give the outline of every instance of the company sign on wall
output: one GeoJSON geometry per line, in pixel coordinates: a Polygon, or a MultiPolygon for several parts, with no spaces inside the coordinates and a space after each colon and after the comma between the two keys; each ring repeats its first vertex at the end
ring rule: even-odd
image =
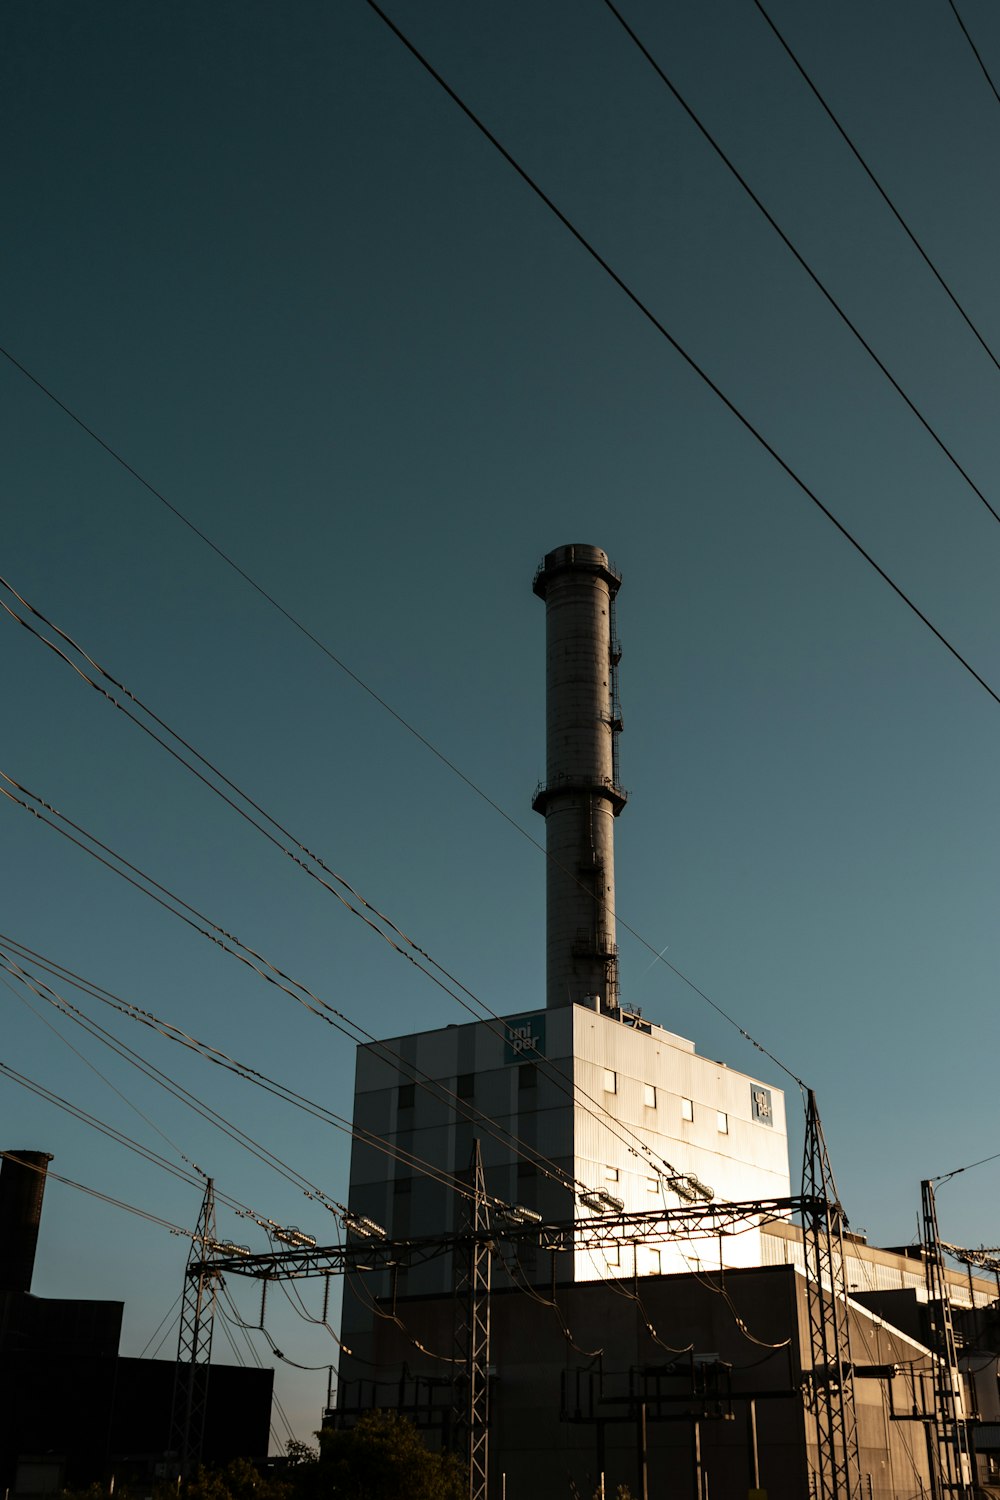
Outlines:
{"type": "Polygon", "coordinates": [[[545,1056],[545,1012],[509,1019],[506,1023],[505,1054],[505,1063],[517,1063],[527,1061],[539,1056],[545,1056]]]}
{"type": "Polygon", "coordinates": [[[758,1084],[752,1084],[751,1089],[752,1117],[754,1121],[773,1127],[773,1116],[771,1091],[758,1084]]]}

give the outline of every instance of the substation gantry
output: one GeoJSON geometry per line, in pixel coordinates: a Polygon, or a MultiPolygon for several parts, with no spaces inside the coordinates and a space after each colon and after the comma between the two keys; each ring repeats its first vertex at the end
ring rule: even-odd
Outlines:
{"type": "MultiPolygon", "coordinates": [[[[195,1237],[185,1276],[185,1298],[200,1311],[198,1340],[187,1337],[178,1349],[178,1391],[202,1390],[196,1364],[206,1363],[215,1290],[228,1276],[247,1277],[264,1283],[310,1277],[385,1270],[393,1273],[448,1251],[454,1255],[459,1336],[449,1415],[441,1420],[469,1465],[469,1500],[488,1500],[487,1448],[489,1427],[490,1265],[498,1246],[507,1241],[559,1253],[601,1248],[609,1243],[644,1245],[719,1236],[752,1222],[800,1215],[804,1226],[810,1311],[811,1358],[803,1374],[805,1400],[815,1419],[818,1438],[816,1493],[821,1500],[860,1500],[852,1363],[848,1340],[843,1248],[843,1210],[829,1192],[830,1175],[825,1150],[819,1170],[810,1181],[816,1190],[809,1196],[688,1204],[672,1209],[606,1214],[560,1222],[517,1222],[517,1212],[488,1211],[480,1166],[464,1229],[452,1235],[390,1239],[367,1221],[348,1219],[346,1242],[330,1246],[299,1244],[251,1255],[206,1233],[195,1237]]],[[[181,1472],[188,1472],[199,1456],[201,1430],[196,1402],[190,1419],[177,1438],[181,1472]]]]}

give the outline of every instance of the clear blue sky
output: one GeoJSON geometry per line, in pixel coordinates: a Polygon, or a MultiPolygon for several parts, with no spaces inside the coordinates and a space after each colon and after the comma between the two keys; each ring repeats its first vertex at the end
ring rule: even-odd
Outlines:
{"type": "MultiPolygon", "coordinates": [[[[1000,1150],[995,1123],[1000,708],[947,654],[560,226],[363,3],[76,4],[13,0],[0,14],[1,342],[536,838],[529,798],[543,767],[543,612],[529,585],[543,551],[572,540],[603,545],[622,568],[623,777],[633,796],[618,825],[619,914],[817,1091],[839,1186],[851,1219],[885,1244],[912,1238],[921,1179],[1000,1150]]],[[[9,365],[0,359],[3,575],[499,1012],[542,1004],[544,863],[535,849],[430,755],[9,365]]],[[[394,0],[392,15],[728,395],[996,689],[1000,527],[911,415],[706,145],[600,0],[484,6],[394,0]]],[[[1000,378],[824,117],[750,0],[696,6],[627,0],[629,21],[977,484],[1000,509],[1000,378]]],[[[448,1023],[462,1014],[15,626],[3,623],[4,769],[379,1035],[448,1023]]],[[[945,0],[812,8],[772,0],[772,14],[994,351],[1000,353],[1000,108],[945,0]]],[[[354,1067],[350,1045],[9,803],[0,806],[4,932],[348,1114],[354,1067]]],[[[144,1120],[5,987],[1,1060],[170,1156],[154,1124],[237,1199],[326,1238],[334,1221],[249,1155],[50,1013],[47,1018],[147,1116],[144,1120]]],[[[182,1286],[183,1241],[52,1182],[35,1291],[126,1299],[125,1352],[139,1353],[182,1286]]],[[[52,1150],[55,1170],[184,1225],[194,1225],[198,1194],[0,1077],[3,1145],[52,1150]]],[[[346,1138],[112,1018],[114,1029],[338,1199],[347,1196],[346,1138]]],[[[779,1084],[788,1081],[623,932],[622,996],[708,1053],[779,1084]]],[[[998,1242],[997,1163],[941,1191],[942,1232],[961,1243],[998,1242]]],[[[274,1338],[292,1360],[324,1366],[336,1351],[273,1298],[274,1338]]],[[[279,1370],[279,1391],[301,1434],[316,1426],[326,1376],[279,1370]]],[[[959,4],[995,80],[1000,77],[1000,13],[982,0],[959,4]]],[[[221,1233],[251,1240],[240,1220],[221,1215],[221,1233]]]]}

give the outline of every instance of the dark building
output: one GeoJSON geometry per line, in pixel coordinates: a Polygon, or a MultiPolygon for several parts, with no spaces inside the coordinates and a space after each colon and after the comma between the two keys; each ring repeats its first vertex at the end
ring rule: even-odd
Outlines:
{"type": "MultiPolygon", "coordinates": [[[[11,1496],[46,1494],[116,1476],[152,1477],[167,1472],[175,1362],[120,1356],[122,1302],[39,1298],[30,1291],[48,1155],[19,1151],[6,1153],[0,1168],[0,1490],[11,1496]]],[[[203,1457],[208,1464],[238,1456],[263,1457],[268,1449],[273,1371],[213,1365],[209,1381],[203,1457]]]]}

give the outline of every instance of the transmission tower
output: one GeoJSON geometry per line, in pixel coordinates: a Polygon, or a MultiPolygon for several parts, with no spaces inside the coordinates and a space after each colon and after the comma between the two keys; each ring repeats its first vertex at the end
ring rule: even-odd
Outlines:
{"type": "Polygon", "coordinates": [[[208,1179],[185,1270],[171,1419],[171,1449],[177,1453],[180,1473],[185,1479],[200,1460],[205,1427],[217,1277],[206,1263],[216,1244],[214,1182],[208,1179]]]}
{"type": "Polygon", "coordinates": [[[456,1357],[455,1404],[456,1425],[463,1436],[468,1468],[468,1500],[488,1500],[489,1363],[490,1359],[490,1300],[492,1245],[488,1238],[490,1224],[479,1138],[475,1138],[469,1170],[470,1195],[465,1218],[465,1242],[455,1245],[456,1357]]]}
{"type": "Polygon", "coordinates": [[[972,1500],[972,1462],[950,1302],[938,1226],[935,1196],[932,1179],[921,1182],[925,1274],[928,1300],[934,1395],[934,1416],[933,1431],[937,1468],[936,1480],[940,1496],[954,1496],[961,1500],[972,1500]]]}
{"type": "Polygon", "coordinates": [[[843,1241],[846,1218],[837,1194],[814,1092],[808,1091],[803,1172],[802,1206],[811,1361],[807,1389],[817,1431],[817,1493],[820,1500],[860,1500],[861,1482],[856,1419],[853,1363],[851,1357],[843,1241]]]}

